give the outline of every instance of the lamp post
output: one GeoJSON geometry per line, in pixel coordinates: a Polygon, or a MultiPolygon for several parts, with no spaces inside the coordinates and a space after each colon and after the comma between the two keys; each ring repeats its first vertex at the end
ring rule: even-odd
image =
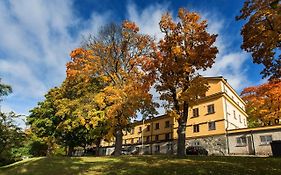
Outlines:
{"type": "Polygon", "coordinates": [[[144,117],[143,119],[142,132],[142,154],[144,154],[144,133],[143,135],[144,127],[144,117]]]}

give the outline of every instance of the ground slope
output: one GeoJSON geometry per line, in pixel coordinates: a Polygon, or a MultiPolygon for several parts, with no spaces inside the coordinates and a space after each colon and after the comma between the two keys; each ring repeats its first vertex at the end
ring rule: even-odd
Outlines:
{"type": "Polygon", "coordinates": [[[97,175],[101,174],[110,175],[126,175],[173,175],[206,174],[224,175],[239,174],[251,174],[255,175],[262,174],[281,174],[281,158],[264,158],[242,157],[219,157],[191,156],[180,159],[175,157],[163,156],[122,156],[117,158],[111,157],[78,157],[74,158],[62,157],[58,157],[48,158],[44,157],[31,159],[26,161],[22,161],[5,167],[0,167],[0,175],[78,175],[83,174],[87,175],[90,174],[97,175]]]}

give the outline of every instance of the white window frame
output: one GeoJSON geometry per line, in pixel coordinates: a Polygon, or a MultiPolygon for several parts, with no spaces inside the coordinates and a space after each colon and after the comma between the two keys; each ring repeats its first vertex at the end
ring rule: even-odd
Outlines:
{"type": "Polygon", "coordinates": [[[246,146],[247,145],[247,141],[245,136],[239,136],[241,137],[236,137],[236,146],[246,146]]]}
{"type": "Polygon", "coordinates": [[[272,135],[261,135],[260,138],[261,145],[267,145],[271,143],[273,139],[272,140],[272,135]],[[264,138],[264,142],[263,139],[262,138],[264,138]]]}

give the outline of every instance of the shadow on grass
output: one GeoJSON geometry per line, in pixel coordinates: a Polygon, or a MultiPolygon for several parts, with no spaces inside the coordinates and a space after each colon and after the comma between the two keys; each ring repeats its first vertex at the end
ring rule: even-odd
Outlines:
{"type": "Polygon", "coordinates": [[[179,158],[172,156],[122,156],[120,157],[89,157],[71,158],[65,157],[43,158],[3,168],[0,168],[0,175],[11,175],[15,174],[24,175],[77,175],[81,174],[90,175],[90,174],[97,175],[101,174],[108,175],[171,175],[208,174],[214,174],[218,175],[233,174],[281,174],[281,159],[275,158],[260,158],[238,157],[219,157],[191,156],[179,159],[179,158]]]}
{"type": "Polygon", "coordinates": [[[48,158],[46,157],[42,157],[44,158],[41,158],[21,163],[21,161],[17,164],[0,168],[0,175],[18,175],[16,174],[23,175],[69,175],[80,174],[83,172],[85,172],[90,165],[83,163],[83,160],[80,158],[57,157],[48,158]]]}

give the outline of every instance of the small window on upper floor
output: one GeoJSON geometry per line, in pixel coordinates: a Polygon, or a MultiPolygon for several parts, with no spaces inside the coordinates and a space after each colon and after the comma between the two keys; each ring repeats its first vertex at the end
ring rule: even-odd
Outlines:
{"type": "Polygon", "coordinates": [[[235,110],[233,110],[233,113],[234,119],[237,119],[235,110]]]}
{"type": "Polygon", "coordinates": [[[242,120],[244,121],[244,126],[246,126],[246,119],[242,120]]]}
{"type": "Polygon", "coordinates": [[[239,122],[242,123],[242,119],[240,114],[239,117],[239,122]]]}
{"type": "Polygon", "coordinates": [[[165,128],[169,128],[170,126],[170,121],[165,121],[165,128]]]}
{"type": "Polygon", "coordinates": [[[142,131],[142,127],[139,127],[139,133],[143,132],[142,131]]]}
{"type": "Polygon", "coordinates": [[[150,125],[147,125],[146,131],[150,131],[150,125]]]}
{"type": "Polygon", "coordinates": [[[159,139],[159,135],[155,135],[155,141],[158,141],[159,139]]]}
{"type": "Polygon", "coordinates": [[[208,127],[209,131],[214,130],[216,130],[216,124],[213,120],[213,122],[209,122],[208,125],[208,127]]]}
{"type": "Polygon", "coordinates": [[[197,125],[193,125],[193,132],[195,133],[199,132],[199,124],[195,124],[197,125]]]}
{"type": "Polygon", "coordinates": [[[155,126],[155,130],[158,130],[160,127],[159,123],[156,123],[155,126]]]}
{"type": "Polygon", "coordinates": [[[170,133],[166,133],[165,136],[165,140],[169,140],[170,138],[170,133]]]}
{"type": "Polygon", "coordinates": [[[134,128],[132,128],[130,133],[133,134],[134,134],[134,128]]]}
{"type": "Polygon", "coordinates": [[[199,109],[198,108],[194,108],[193,111],[193,117],[198,117],[199,115],[199,109]]]}
{"type": "Polygon", "coordinates": [[[208,105],[207,108],[208,112],[207,110],[208,113],[206,114],[211,114],[215,113],[214,104],[210,104],[212,105],[208,105]]]}
{"type": "Polygon", "coordinates": [[[146,142],[150,142],[150,137],[148,135],[146,138],[146,142]]]}
{"type": "Polygon", "coordinates": [[[272,135],[263,135],[265,136],[260,136],[261,144],[263,145],[270,144],[272,141],[272,135]]]}

